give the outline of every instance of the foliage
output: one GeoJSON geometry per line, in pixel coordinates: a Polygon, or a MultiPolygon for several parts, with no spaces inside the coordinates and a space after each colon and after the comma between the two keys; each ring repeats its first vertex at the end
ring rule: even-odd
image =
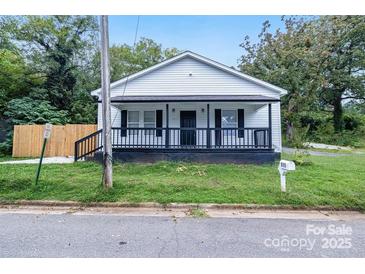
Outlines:
{"type": "Polygon", "coordinates": [[[5,114],[6,116],[10,117],[9,122],[10,120],[11,125],[28,124],[42,124],[46,123],[59,124],[64,124],[69,122],[68,113],[65,111],[58,111],[55,107],[51,106],[49,102],[42,100],[35,100],[29,97],[25,97],[20,99],[14,99],[9,102],[5,114]]]}
{"type": "Polygon", "coordinates": [[[268,21],[264,22],[262,31],[259,35],[260,40],[257,44],[253,44],[247,35],[244,41],[240,46],[246,51],[241,60],[240,69],[244,72],[279,86],[289,91],[288,95],[282,98],[282,105],[284,121],[286,125],[288,141],[294,139],[294,127],[299,124],[297,113],[310,110],[315,104],[315,93],[317,89],[317,82],[312,80],[317,78],[317,71],[310,65],[314,63],[317,57],[312,49],[313,47],[309,40],[310,32],[306,27],[307,23],[304,19],[295,20],[294,18],[283,19],[286,27],[285,31],[278,30],[272,34],[270,31],[270,24],[268,21]]]}
{"type": "MultiPolygon", "coordinates": [[[[7,105],[7,109],[4,114],[9,117],[8,121],[12,129],[12,125],[31,124],[42,124],[46,123],[59,124],[64,124],[69,122],[68,113],[65,111],[58,111],[55,107],[51,106],[49,102],[44,100],[36,100],[29,97],[24,97],[20,99],[12,99],[7,105]]],[[[9,130],[6,140],[0,144],[0,154],[6,155],[11,153],[12,146],[13,132],[12,130],[9,130]]]]}
{"type": "MultiPolygon", "coordinates": [[[[163,49],[161,44],[157,43],[151,39],[145,38],[141,38],[136,44],[135,46],[130,46],[126,44],[118,45],[113,45],[110,49],[111,78],[111,81],[115,81],[120,79],[126,76],[134,73],[144,69],[158,63],[166,59],[175,56],[180,52],[175,48],[171,48],[163,49]]],[[[97,58],[100,59],[98,55],[97,58]]]]}
{"type": "Polygon", "coordinates": [[[318,64],[320,80],[319,99],[332,110],[333,116],[333,125],[336,132],[343,130],[343,100],[350,99],[365,99],[365,35],[365,16],[323,16],[316,20],[311,21],[311,28],[314,42],[318,45],[316,49],[318,57],[318,64]]]}
{"type": "Polygon", "coordinates": [[[315,133],[315,132],[319,127],[327,124],[331,122],[331,118],[329,114],[330,113],[317,111],[318,112],[310,111],[303,111],[305,112],[298,113],[299,121],[300,122],[298,126],[303,128],[304,127],[308,127],[308,133],[310,134],[315,133]]]}
{"type": "Polygon", "coordinates": [[[70,117],[69,117],[72,122],[72,123],[81,124],[96,123],[97,115],[97,110],[96,106],[95,101],[90,95],[87,91],[82,90],[75,95],[73,97],[70,113],[71,113],[70,117]]]}
{"type": "Polygon", "coordinates": [[[353,100],[349,102],[348,101],[345,105],[344,103],[344,110],[347,112],[363,114],[365,114],[365,100],[353,100]]]}
{"type": "MultiPolygon", "coordinates": [[[[96,123],[96,99],[90,95],[90,91],[100,87],[100,55],[97,44],[98,26],[95,16],[1,16],[0,24],[0,117],[8,120],[12,125],[16,124],[39,123],[49,122],[56,123],[96,123]]],[[[175,48],[163,49],[161,45],[151,39],[143,38],[133,47],[125,44],[120,46],[114,45],[110,50],[112,80],[116,80],[157,63],[178,53],[175,48]]],[[[10,140],[2,145],[8,152],[10,140]]]]}
{"type": "MultiPolygon", "coordinates": [[[[339,133],[344,129],[344,121],[343,108],[344,100],[351,100],[355,105],[365,98],[365,16],[320,16],[300,18],[296,17],[283,18],[285,25],[285,30],[278,29],[274,32],[270,32],[270,25],[268,21],[263,24],[263,29],[259,36],[260,41],[253,44],[247,36],[241,46],[245,51],[241,59],[240,69],[247,73],[287,89],[289,94],[282,98],[283,117],[288,141],[293,141],[294,128],[305,126],[301,119],[302,113],[315,112],[331,112],[334,132],[339,133]]],[[[310,124],[310,130],[319,125],[310,124]]]]}
{"type": "Polygon", "coordinates": [[[356,112],[348,112],[344,114],[344,130],[336,133],[331,122],[331,117],[329,113],[325,112],[303,112],[298,114],[299,120],[299,125],[293,130],[294,134],[293,138],[289,142],[283,135],[283,144],[287,146],[298,148],[303,148],[303,142],[314,142],[337,145],[344,146],[361,147],[365,147],[365,116],[356,112]]]}
{"type": "Polygon", "coordinates": [[[299,166],[305,166],[312,165],[313,163],[309,154],[306,150],[296,150],[293,156],[293,160],[296,165],[299,166]]]}
{"type": "Polygon", "coordinates": [[[9,155],[11,154],[12,147],[13,133],[14,132],[10,131],[7,134],[6,139],[5,141],[0,143],[0,156],[9,155]]]}
{"type": "Polygon", "coordinates": [[[304,146],[303,144],[309,140],[308,135],[309,129],[310,127],[308,126],[306,127],[297,127],[292,129],[293,136],[292,139],[288,140],[286,138],[282,138],[284,139],[283,141],[284,145],[285,145],[296,148],[303,148],[304,146]]]}
{"type": "MultiPolygon", "coordinates": [[[[88,92],[98,86],[98,77],[92,77],[94,70],[90,61],[97,50],[95,42],[98,28],[95,17],[89,16],[2,16],[0,21],[0,117],[8,120],[11,125],[18,124],[41,123],[50,122],[56,124],[62,124],[67,122],[76,123],[94,123],[96,115],[96,102],[88,92]]],[[[11,148],[11,132],[9,132],[7,140],[1,146],[3,152],[9,152],[11,148]]]]}
{"type": "MultiPolygon", "coordinates": [[[[76,89],[78,80],[78,76],[88,64],[88,56],[96,51],[95,38],[98,28],[95,17],[89,16],[14,16],[12,17],[2,17],[1,25],[6,30],[10,38],[23,54],[23,58],[30,64],[34,73],[36,73],[41,81],[38,86],[40,89],[31,90],[36,97],[42,96],[44,100],[48,101],[50,105],[61,111],[67,111],[73,119],[77,114],[72,112],[80,108],[75,108],[73,99],[80,97],[84,99],[85,95],[78,96],[78,92],[85,92],[81,89],[76,89]],[[34,94],[34,92],[42,90],[42,95],[34,94]]],[[[88,104],[87,109],[95,104],[89,94],[88,104]]],[[[79,102],[76,104],[81,104],[85,102],[79,102]]]]}
{"type": "MultiPolygon", "coordinates": [[[[11,125],[20,124],[52,122],[53,123],[96,123],[96,99],[90,95],[90,91],[100,87],[100,55],[97,44],[98,26],[95,16],[0,16],[0,118],[9,120],[11,125]]],[[[125,44],[119,46],[115,45],[110,49],[111,67],[111,73],[113,81],[157,63],[178,53],[175,48],[163,49],[161,45],[151,39],[143,38],[133,47],[125,44]]],[[[2,145],[4,151],[9,151],[10,138],[2,145]]]]}
{"type": "Polygon", "coordinates": [[[308,141],[344,146],[361,147],[365,145],[365,115],[355,111],[348,111],[344,113],[343,124],[344,129],[340,132],[335,132],[333,125],[331,122],[331,116],[328,112],[319,111],[315,112],[303,112],[298,114],[299,120],[299,124],[294,130],[295,133],[293,139],[289,142],[284,138],[285,145],[299,148],[303,147],[303,143],[308,141]]]}
{"type": "MultiPolygon", "coordinates": [[[[352,155],[347,156],[330,157],[316,156],[307,156],[314,163],[310,165],[299,165],[295,172],[287,173],[287,193],[280,192],[280,180],[276,165],[195,164],[184,163],[189,171],[192,165],[206,171],[206,176],[197,176],[192,173],[177,173],[176,171],[180,164],[171,162],[163,162],[152,164],[115,164],[113,171],[114,188],[110,191],[104,191],[101,185],[102,167],[98,164],[91,162],[83,162],[67,165],[57,164],[43,165],[40,179],[39,188],[30,187],[34,180],[35,165],[0,165],[0,200],[71,200],[85,202],[149,202],[170,203],[176,202],[187,203],[234,203],[280,205],[305,206],[330,206],[334,208],[340,208],[365,209],[365,189],[363,183],[365,179],[364,167],[365,163],[365,155],[352,155]]],[[[283,154],[284,159],[292,160],[295,156],[283,154]]]]}
{"type": "Polygon", "coordinates": [[[21,56],[16,52],[6,49],[0,49],[0,117],[2,117],[4,112],[6,108],[7,102],[14,98],[21,97],[27,94],[27,92],[31,85],[36,84],[36,81],[32,78],[30,70],[21,56]]]}
{"type": "Polygon", "coordinates": [[[335,132],[332,124],[324,124],[318,127],[317,132],[315,132],[309,136],[308,141],[312,141],[320,143],[340,145],[340,146],[365,147],[365,127],[360,127],[354,130],[344,130],[341,132],[335,132]]]}

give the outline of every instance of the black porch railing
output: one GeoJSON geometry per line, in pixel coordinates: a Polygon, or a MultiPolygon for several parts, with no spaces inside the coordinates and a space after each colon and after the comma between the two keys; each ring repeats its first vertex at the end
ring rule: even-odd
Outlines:
{"type": "MultiPolygon", "coordinates": [[[[269,128],[176,128],[112,128],[111,135],[113,149],[144,150],[215,150],[240,150],[255,149],[266,150],[271,149],[272,145],[270,130],[269,128]]],[[[91,156],[96,152],[102,150],[102,129],[92,134],[81,139],[75,143],[75,161],[87,156],[91,156]]]]}
{"type": "Polygon", "coordinates": [[[113,147],[122,148],[164,149],[168,148],[171,149],[242,149],[253,148],[269,149],[269,128],[179,128],[112,128],[112,141],[113,147]]]}
{"type": "Polygon", "coordinates": [[[74,157],[75,161],[85,158],[87,156],[93,156],[94,153],[98,151],[102,150],[103,145],[102,138],[102,129],[99,130],[75,142],[75,149],[74,153],[75,153],[74,157]]]}

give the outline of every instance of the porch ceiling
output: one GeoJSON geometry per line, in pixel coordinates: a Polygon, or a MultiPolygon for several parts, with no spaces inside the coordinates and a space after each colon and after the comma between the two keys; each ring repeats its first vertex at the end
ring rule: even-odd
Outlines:
{"type": "Polygon", "coordinates": [[[160,102],[262,102],[260,103],[269,102],[277,102],[281,100],[276,98],[266,96],[256,95],[179,95],[177,96],[116,96],[111,98],[111,103],[137,103],[160,102]]]}

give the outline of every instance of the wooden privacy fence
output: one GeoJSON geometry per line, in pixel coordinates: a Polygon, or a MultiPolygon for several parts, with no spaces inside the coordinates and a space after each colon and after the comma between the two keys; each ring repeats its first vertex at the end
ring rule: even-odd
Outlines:
{"type": "MultiPolygon", "coordinates": [[[[53,125],[50,139],[48,140],[45,152],[45,156],[51,157],[52,156],[74,156],[74,142],[96,131],[98,126],[94,124],[68,124],[66,125],[53,125]]],[[[13,149],[12,153],[13,157],[39,157],[40,155],[43,142],[43,135],[44,125],[16,125],[14,128],[13,145],[13,149]]]]}

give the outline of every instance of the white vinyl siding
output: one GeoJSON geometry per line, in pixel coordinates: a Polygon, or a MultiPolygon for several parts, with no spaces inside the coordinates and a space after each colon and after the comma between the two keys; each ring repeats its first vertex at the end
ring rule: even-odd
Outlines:
{"type": "Polygon", "coordinates": [[[279,93],[257,84],[208,65],[192,58],[187,57],[169,65],[144,75],[138,78],[128,81],[126,89],[124,83],[111,89],[112,96],[131,95],[199,95],[261,95],[279,98],[279,93]],[[191,71],[192,75],[188,76],[191,71]]]}

